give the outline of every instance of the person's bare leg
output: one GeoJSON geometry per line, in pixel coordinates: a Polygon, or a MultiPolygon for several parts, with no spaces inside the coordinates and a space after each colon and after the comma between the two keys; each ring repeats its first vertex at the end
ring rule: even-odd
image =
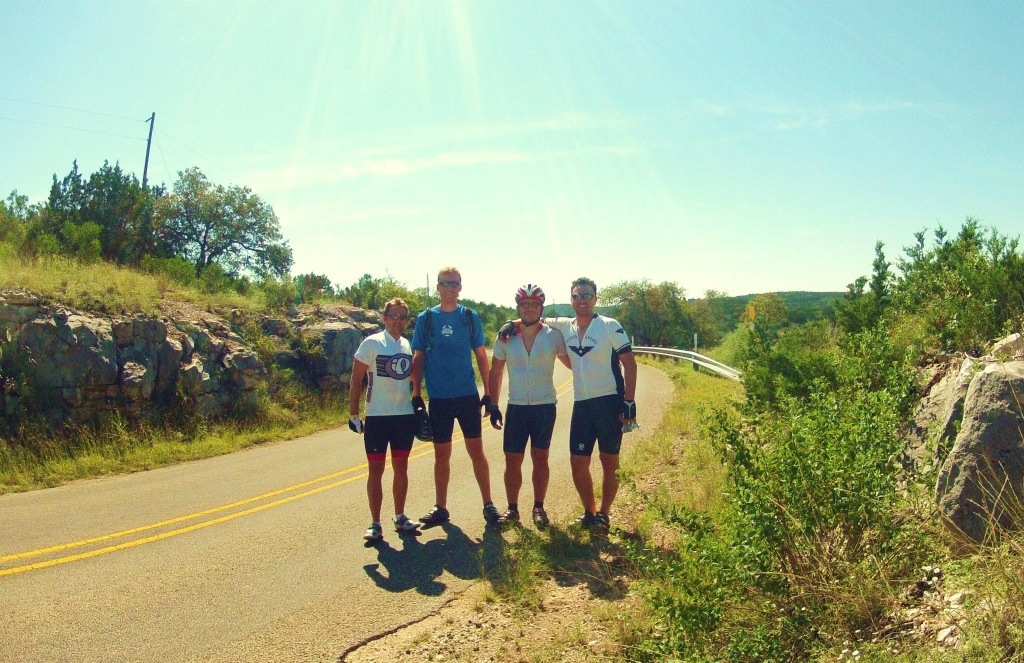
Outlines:
{"type": "Polygon", "coordinates": [[[380,518],[383,496],[382,479],[385,469],[385,460],[368,460],[367,492],[372,521],[375,522],[380,522],[380,518]]]}
{"type": "Polygon", "coordinates": [[[405,503],[407,498],[408,486],[408,457],[396,457],[392,456],[392,466],[394,473],[392,489],[395,514],[396,516],[405,512],[405,503]]]}
{"type": "Polygon", "coordinates": [[[505,452],[505,459],[504,482],[508,504],[518,504],[519,495],[522,484],[522,466],[526,455],[522,453],[513,453],[505,452]]]}
{"type": "Polygon", "coordinates": [[[471,459],[473,467],[474,475],[478,484],[484,504],[492,503],[490,486],[489,465],[483,450],[483,443],[482,438],[466,438],[465,445],[471,459]]]}
{"type": "Polygon", "coordinates": [[[548,461],[549,453],[549,449],[543,449],[531,448],[532,472],[532,481],[534,493],[534,499],[539,502],[543,502],[545,499],[550,477],[550,471],[548,461]]]}
{"type": "Polygon", "coordinates": [[[595,498],[593,490],[593,481],[590,472],[590,468],[591,456],[585,456],[571,455],[570,460],[573,483],[581,499],[584,508],[587,513],[593,514],[595,511],[595,498]]]}
{"type": "Polygon", "coordinates": [[[450,480],[450,466],[452,445],[450,441],[443,443],[434,443],[435,454],[434,473],[436,505],[442,508],[446,508],[447,500],[448,485],[450,480]]]}
{"type": "Polygon", "coordinates": [[[602,484],[601,507],[600,511],[609,514],[619,486],[619,480],[617,475],[617,471],[619,467],[619,456],[610,454],[600,453],[600,459],[602,467],[602,484]]]}

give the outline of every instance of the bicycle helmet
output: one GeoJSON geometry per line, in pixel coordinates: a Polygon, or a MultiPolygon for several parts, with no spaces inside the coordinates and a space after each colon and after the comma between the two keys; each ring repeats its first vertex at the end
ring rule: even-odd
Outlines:
{"type": "Polygon", "coordinates": [[[432,426],[429,416],[425,410],[416,411],[416,427],[415,438],[421,441],[432,441],[434,437],[432,426]]]}
{"type": "Polygon", "coordinates": [[[525,301],[536,301],[543,305],[545,301],[545,293],[539,286],[532,284],[527,284],[520,287],[517,291],[515,297],[515,301],[517,305],[525,301]]]}

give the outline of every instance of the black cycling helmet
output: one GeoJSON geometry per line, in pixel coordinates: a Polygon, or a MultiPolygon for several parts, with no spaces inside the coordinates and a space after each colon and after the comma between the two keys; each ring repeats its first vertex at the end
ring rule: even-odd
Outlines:
{"type": "Polygon", "coordinates": [[[429,416],[426,411],[421,410],[416,413],[416,428],[415,437],[421,441],[433,441],[433,431],[429,416]]]}

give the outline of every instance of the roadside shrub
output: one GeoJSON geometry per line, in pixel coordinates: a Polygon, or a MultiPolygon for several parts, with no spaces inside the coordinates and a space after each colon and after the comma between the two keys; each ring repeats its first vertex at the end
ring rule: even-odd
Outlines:
{"type": "Polygon", "coordinates": [[[957,236],[950,239],[942,227],[934,231],[934,245],[926,246],[924,232],[915,234],[916,243],[905,250],[906,256],[899,264],[902,274],[894,286],[889,324],[897,324],[904,316],[913,316],[923,324],[945,352],[963,351],[979,355],[988,343],[1006,332],[1024,316],[1024,255],[1020,254],[1018,240],[1002,236],[995,229],[983,230],[976,219],[968,217],[957,236]]]}
{"type": "Polygon", "coordinates": [[[167,276],[174,282],[187,287],[193,287],[196,283],[195,268],[193,264],[181,257],[164,258],[151,255],[147,255],[142,258],[141,268],[150,274],[167,276]]]}

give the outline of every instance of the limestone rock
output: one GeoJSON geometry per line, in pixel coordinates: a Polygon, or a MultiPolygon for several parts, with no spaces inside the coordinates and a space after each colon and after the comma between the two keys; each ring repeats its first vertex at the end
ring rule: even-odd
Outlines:
{"type": "Polygon", "coordinates": [[[1020,506],[1024,501],[1024,421],[1021,396],[1024,392],[1024,361],[990,363],[972,378],[963,405],[963,415],[956,441],[940,472],[936,487],[936,499],[947,526],[970,543],[983,543],[991,533],[990,526],[995,523],[1001,528],[1020,527],[1020,506]]]}

